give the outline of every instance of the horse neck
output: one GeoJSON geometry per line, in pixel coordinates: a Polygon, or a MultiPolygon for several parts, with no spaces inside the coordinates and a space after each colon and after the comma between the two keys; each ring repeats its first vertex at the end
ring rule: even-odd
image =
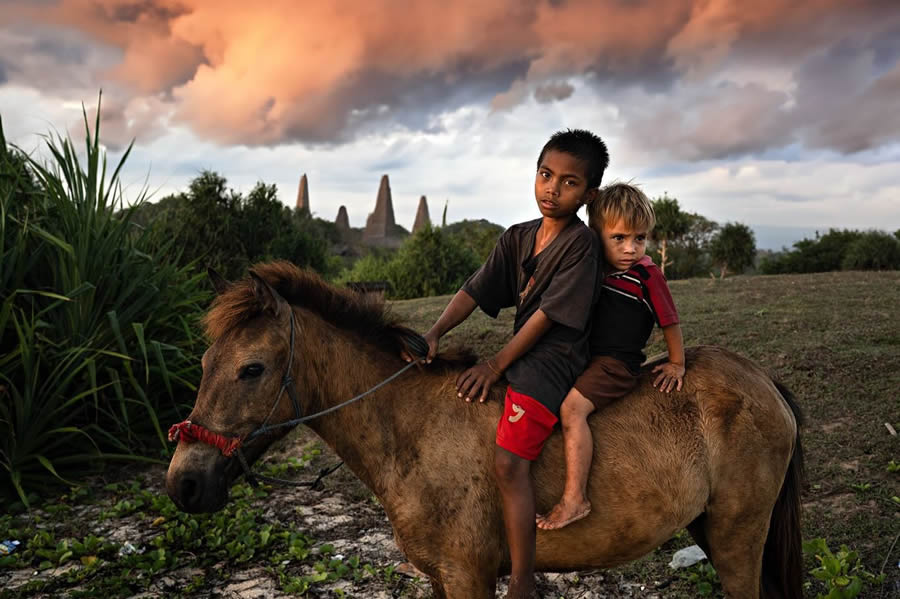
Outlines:
{"type": "MultiPolygon", "coordinates": [[[[391,465],[400,452],[407,451],[418,442],[412,432],[416,422],[405,414],[410,405],[410,401],[395,401],[403,398],[404,390],[421,389],[420,385],[410,383],[424,376],[417,367],[413,367],[383,388],[347,406],[312,420],[307,423],[344,461],[364,483],[379,495],[391,488],[395,472],[391,465]]],[[[393,374],[404,365],[401,359],[364,341],[356,334],[335,327],[305,313],[300,315],[305,348],[295,358],[294,371],[306,413],[324,410],[337,405],[370,389],[393,374]]]]}

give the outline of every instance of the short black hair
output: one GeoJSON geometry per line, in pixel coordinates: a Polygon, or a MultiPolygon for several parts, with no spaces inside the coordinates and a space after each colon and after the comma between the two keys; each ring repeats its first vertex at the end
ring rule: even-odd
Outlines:
{"type": "Polygon", "coordinates": [[[600,137],[587,130],[577,129],[567,129],[553,134],[542,149],[537,162],[537,168],[539,168],[547,152],[552,151],[564,152],[586,163],[587,188],[591,189],[599,187],[604,173],[609,163],[609,157],[606,145],[600,137]]]}

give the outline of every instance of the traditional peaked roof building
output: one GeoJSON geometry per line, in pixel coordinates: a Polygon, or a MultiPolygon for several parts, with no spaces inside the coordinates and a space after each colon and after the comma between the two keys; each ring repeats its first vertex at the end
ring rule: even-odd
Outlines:
{"type": "Polygon", "coordinates": [[[296,209],[307,214],[311,214],[309,200],[308,183],[307,176],[304,172],[300,180],[296,203],[296,209]]]}
{"type": "Polygon", "coordinates": [[[348,213],[346,208],[343,204],[339,208],[335,222],[335,225],[338,231],[343,233],[344,232],[350,231],[350,227],[348,213]]]}
{"type": "Polygon", "coordinates": [[[413,234],[422,229],[432,224],[431,223],[427,202],[426,196],[422,195],[420,198],[414,223],[412,230],[413,234]]]}
{"type": "Polygon", "coordinates": [[[399,245],[393,242],[396,237],[396,226],[389,180],[387,175],[382,175],[376,202],[375,210],[368,216],[365,228],[363,232],[363,243],[375,245],[399,245]]]}

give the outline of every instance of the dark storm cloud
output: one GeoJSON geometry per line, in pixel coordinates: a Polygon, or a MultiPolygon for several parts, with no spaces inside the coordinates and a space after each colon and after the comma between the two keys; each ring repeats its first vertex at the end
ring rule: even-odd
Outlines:
{"type": "Polygon", "coordinates": [[[68,29],[29,23],[7,28],[0,28],[0,61],[6,66],[7,78],[6,83],[83,98],[80,92],[89,91],[90,96],[94,96],[101,85],[101,72],[115,65],[122,55],[118,49],[100,45],[81,33],[68,29]]]}
{"type": "MultiPolygon", "coordinates": [[[[900,139],[900,122],[890,100],[897,97],[900,19],[895,1],[759,0],[752,5],[734,0],[675,0],[668,2],[515,0],[406,3],[396,0],[306,4],[301,11],[289,0],[252,4],[237,0],[63,0],[53,8],[30,9],[28,3],[16,3],[15,22],[43,22],[97,42],[95,48],[38,35],[39,43],[19,50],[44,59],[15,65],[23,80],[42,91],[71,84],[77,63],[86,63],[78,83],[102,82],[128,90],[117,97],[124,126],[143,130],[172,123],[184,124],[201,137],[228,144],[269,145],[295,141],[316,144],[340,144],[377,129],[398,126],[421,131],[440,131],[439,115],[470,104],[506,111],[526,102],[565,104],[581,84],[603,104],[618,108],[628,140],[642,149],[697,160],[757,154],[795,146],[855,153],[900,139]],[[140,117],[146,105],[167,112],[166,118],[140,117]],[[112,66],[96,60],[97,51],[118,53],[112,66]]],[[[17,78],[6,61],[7,78],[17,78]]],[[[10,15],[0,20],[13,28],[10,15]]]]}
{"type": "Polygon", "coordinates": [[[547,103],[564,100],[570,97],[573,93],[575,88],[569,82],[553,82],[540,85],[534,90],[534,96],[537,102],[542,103],[547,103]]]}

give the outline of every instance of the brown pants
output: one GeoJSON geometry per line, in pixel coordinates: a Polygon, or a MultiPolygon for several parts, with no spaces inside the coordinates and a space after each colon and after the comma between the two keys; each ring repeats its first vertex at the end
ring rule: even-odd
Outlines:
{"type": "Polygon", "coordinates": [[[594,404],[595,408],[599,410],[625,395],[637,386],[639,376],[633,375],[624,362],[610,356],[594,356],[586,368],[576,381],[573,387],[594,404]]]}

